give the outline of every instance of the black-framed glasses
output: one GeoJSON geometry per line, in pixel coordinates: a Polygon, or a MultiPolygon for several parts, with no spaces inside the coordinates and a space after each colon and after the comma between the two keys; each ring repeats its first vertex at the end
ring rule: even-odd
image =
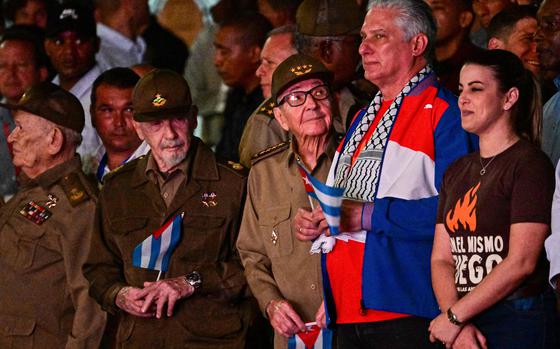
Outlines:
{"type": "Polygon", "coordinates": [[[288,103],[291,107],[295,107],[303,105],[306,101],[308,95],[311,95],[313,99],[317,101],[327,99],[330,95],[330,91],[327,85],[319,85],[307,91],[295,91],[290,93],[282,98],[278,104],[279,106],[284,103],[288,103]]]}

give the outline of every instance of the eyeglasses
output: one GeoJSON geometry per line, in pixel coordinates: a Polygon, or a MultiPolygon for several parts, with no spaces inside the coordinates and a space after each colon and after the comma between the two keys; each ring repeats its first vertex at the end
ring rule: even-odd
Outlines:
{"type": "Polygon", "coordinates": [[[319,85],[307,91],[298,91],[292,92],[282,98],[280,102],[277,102],[279,106],[286,102],[292,107],[302,106],[306,101],[308,95],[311,95],[315,101],[323,100],[329,97],[330,93],[329,88],[325,85],[319,85]]]}

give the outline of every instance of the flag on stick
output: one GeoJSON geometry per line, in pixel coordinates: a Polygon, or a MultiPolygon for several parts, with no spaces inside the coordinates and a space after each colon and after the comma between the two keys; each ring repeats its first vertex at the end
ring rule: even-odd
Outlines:
{"type": "Polygon", "coordinates": [[[331,235],[339,235],[340,214],[344,189],[345,188],[340,188],[332,187],[322,183],[307,172],[307,170],[298,162],[298,168],[304,182],[305,188],[308,195],[318,201],[321,207],[330,230],[331,235]]]}
{"type": "Polygon", "coordinates": [[[172,253],[179,241],[181,236],[181,225],[184,213],[181,213],[169,220],[161,227],[154,232],[147,238],[134,248],[133,253],[133,266],[136,267],[157,270],[161,272],[167,271],[169,266],[169,260],[172,253]]]}
{"type": "Polygon", "coordinates": [[[307,331],[298,333],[290,337],[288,341],[288,349],[330,349],[332,345],[332,332],[329,328],[322,329],[314,323],[306,324],[307,331]]]}

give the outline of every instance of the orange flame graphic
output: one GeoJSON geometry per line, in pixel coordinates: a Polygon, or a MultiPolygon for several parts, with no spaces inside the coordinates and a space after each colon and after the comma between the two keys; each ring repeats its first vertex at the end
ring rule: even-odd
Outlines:
{"type": "Polygon", "coordinates": [[[476,194],[480,186],[480,181],[475,187],[469,189],[462,199],[459,199],[453,209],[448,212],[446,219],[446,223],[449,230],[454,233],[460,228],[460,224],[466,230],[473,232],[476,230],[477,221],[476,216],[476,206],[478,198],[476,194]]]}

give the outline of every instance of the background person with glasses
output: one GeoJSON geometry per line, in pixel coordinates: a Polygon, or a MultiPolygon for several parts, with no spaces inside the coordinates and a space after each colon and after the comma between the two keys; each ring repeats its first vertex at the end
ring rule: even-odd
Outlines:
{"type": "MultiPolygon", "coordinates": [[[[304,55],[293,55],[278,66],[272,77],[272,98],[276,103],[274,114],[279,123],[290,135],[290,141],[279,144],[261,152],[254,157],[248,181],[248,195],[237,245],[249,284],[262,309],[275,331],[274,348],[286,348],[289,336],[305,329],[304,323],[316,321],[324,327],[324,317],[320,258],[318,254],[310,255],[311,242],[297,240],[292,223],[293,218],[300,207],[319,207],[318,203],[310,203],[298,167],[300,161],[315,178],[325,182],[336,147],[332,124],[335,105],[330,90],[332,75],[320,61],[304,55]]],[[[322,214],[316,209],[317,220],[322,220],[322,214]]]]}

